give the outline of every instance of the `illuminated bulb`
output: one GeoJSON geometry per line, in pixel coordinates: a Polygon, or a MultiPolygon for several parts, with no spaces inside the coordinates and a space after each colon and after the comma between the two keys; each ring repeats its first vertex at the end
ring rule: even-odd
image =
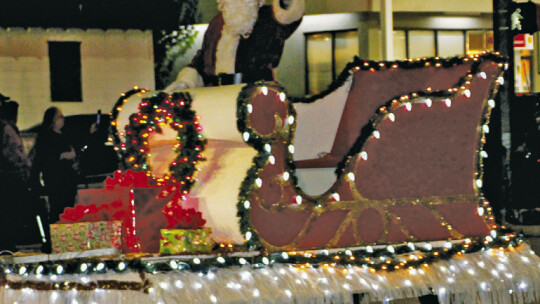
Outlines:
{"type": "Polygon", "coordinates": [[[367,160],[368,159],[368,155],[367,152],[363,151],[360,153],[360,157],[364,160],[367,160]]]}
{"type": "Polygon", "coordinates": [[[497,81],[500,85],[504,85],[504,78],[501,76],[499,76],[497,81]]]}
{"type": "Polygon", "coordinates": [[[440,287],[442,288],[439,288],[438,293],[440,295],[444,295],[446,293],[446,289],[444,287],[440,287]]]}
{"type": "Polygon", "coordinates": [[[284,181],[288,181],[290,177],[290,174],[288,172],[284,172],[283,175],[283,179],[284,181]]]}
{"type": "MultiPolygon", "coordinates": [[[[493,242],[493,238],[490,236],[486,236],[485,239],[489,242],[493,242]]],[[[500,266],[502,266],[501,264],[500,266]]]]}
{"type": "Polygon", "coordinates": [[[486,151],[482,151],[481,150],[480,155],[482,158],[487,158],[488,157],[488,153],[486,151]]]}
{"type": "Polygon", "coordinates": [[[250,207],[250,202],[249,201],[245,201],[244,203],[244,207],[245,209],[249,209],[250,207]]]}
{"type": "Polygon", "coordinates": [[[371,246],[367,246],[366,249],[367,252],[369,253],[373,253],[373,248],[371,246]]]}
{"type": "Polygon", "coordinates": [[[490,131],[490,129],[488,125],[484,125],[483,124],[482,129],[485,133],[489,133],[490,131]]]}
{"type": "Polygon", "coordinates": [[[478,207],[477,210],[479,216],[483,216],[484,214],[484,208],[480,207],[478,207]]]}
{"type": "Polygon", "coordinates": [[[350,172],[347,174],[347,178],[351,181],[355,181],[355,177],[354,173],[350,172]]]}
{"type": "Polygon", "coordinates": [[[244,258],[240,258],[239,261],[239,262],[241,265],[245,265],[247,262],[244,258]]]}
{"type": "Polygon", "coordinates": [[[247,108],[248,113],[252,113],[253,109],[253,106],[250,104],[249,104],[246,106],[247,108]]]}
{"type": "Polygon", "coordinates": [[[26,273],[27,269],[25,266],[22,266],[19,270],[19,275],[24,275],[26,273]]]}
{"type": "Polygon", "coordinates": [[[293,124],[295,120],[294,116],[290,115],[287,120],[289,121],[287,122],[291,125],[293,124]]]}
{"type": "Polygon", "coordinates": [[[286,94],[284,92],[280,92],[279,95],[279,97],[280,101],[284,102],[286,98],[286,94]]]}
{"type": "Polygon", "coordinates": [[[447,98],[447,99],[444,100],[445,104],[447,107],[451,107],[452,102],[451,101],[451,100],[447,98]]]}
{"type": "Polygon", "coordinates": [[[523,290],[527,288],[527,284],[526,283],[522,281],[519,285],[519,288],[523,290]]]}
{"type": "Polygon", "coordinates": [[[218,257],[217,260],[219,263],[223,264],[227,261],[222,257],[218,257]]]}
{"type": "Polygon", "coordinates": [[[412,282],[409,280],[405,280],[404,283],[405,285],[410,287],[411,285],[412,287],[412,282]]]}
{"type": "Polygon", "coordinates": [[[467,90],[464,90],[463,94],[468,98],[472,97],[471,96],[471,91],[469,89],[465,89],[467,90]]]}
{"type": "Polygon", "coordinates": [[[270,262],[268,258],[267,257],[263,257],[262,262],[264,263],[262,264],[268,265],[270,262]]]}
{"type": "Polygon", "coordinates": [[[193,261],[194,264],[200,264],[201,262],[199,258],[194,258],[193,261]]]}
{"type": "Polygon", "coordinates": [[[250,137],[250,134],[246,132],[244,132],[243,135],[243,139],[246,143],[249,139],[250,137]]]}
{"type": "Polygon", "coordinates": [[[126,268],[126,264],[124,262],[120,262],[118,265],[118,270],[122,271],[126,268]]]}
{"type": "Polygon", "coordinates": [[[410,249],[414,251],[415,249],[415,248],[414,244],[409,242],[408,244],[407,242],[407,245],[410,249]]]}
{"type": "Polygon", "coordinates": [[[288,148],[289,152],[293,154],[295,153],[295,147],[293,145],[289,145],[288,148]]]}
{"type": "Polygon", "coordinates": [[[275,158],[272,154],[270,157],[269,155],[269,160],[270,164],[274,165],[275,163],[275,158]]]}
{"type": "Polygon", "coordinates": [[[257,289],[256,288],[253,292],[253,296],[256,298],[258,298],[260,295],[260,291],[257,289]]]}
{"type": "Polygon", "coordinates": [[[50,298],[52,303],[56,302],[56,301],[59,296],[58,292],[54,291],[51,295],[50,298]]]}
{"type": "Polygon", "coordinates": [[[282,254],[281,254],[283,258],[283,259],[287,260],[289,257],[289,256],[286,252],[282,252],[282,254]]]}
{"type": "Polygon", "coordinates": [[[178,263],[176,261],[172,260],[171,262],[170,260],[170,264],[169,262],[171,268],[174,269],[178,269],[178,263]]]}
{"type": "Polygon", "coordinates": [[[165,290],[167,290],[169,288],[169,284],[166,282],[163,282],[159,283],[160,287],[165,290]]]}
{"type": "Polygon", "coordinates": [[[98,263],[96,267],[96,270],[99,271],[103,270],[105,268],[105,264],[103,263],[98,263]]]}
{"type": "Polygon", "coordinates": [[[271,153],[272,148],[271,147],[269,144],[265,144],[264,147],[265,151],[269,153],[271,153]]]}
{"type": "Polygon", "coordinates": [[[432,105],[432,100],[428,98],[429,99],[425,99],[424,102],[427,106],[427,107],[431,107],[432,105]]]}
{"type": "Polygon", "coordinates": [[[387,249],[387,251],[392,252],[390,253],[395,253],[395,249],[391,246],[388,246],[387,249]]]}
{"type": "Polygon", "coordinates": [[[493,237],[491,238],[496,238],[497,236],[497,232],[495,230],[491,230],[490,233],[490,235],[493,237]]]}
{"type": "Polygon", "coordinates": [[[210,299],[213,303],[217,303],[217,297],[215,295],[211,295],[210,298],[210,299]]]}
{"type": "Polygon", "coordinates": [[[405,107],[407,111],[411,111],[412,109],[412,104],[410,102],[406,102],[408,103],[405,103],[405,107]]]}
{"type": "Polygon", "coordinates": [[[80,271],[82,272],[86,272],[88,268],[88,265],[86,263],[82,263],[80,266],[80,271]]]}
{"type": "Polygon", "coordinates": [[[269,94],[268,93],[268,88],[265,86],[264,86],[260,88],[262,93],[265,95],[269,94]]]}
{"type": "Polygon", "coordinates": [[[491,100],[488,100],[488,105],[492,108],[494,108],[496,105],[494,100],[493,99],[489,99],[491,100]]]}
{"type": "Polygon", "coordinates": [[[483,282],[480,284],[480,285],[483,290],[486,290],[487,286],[487,283],[483,282]]]}
{"type": "Polygon", "coordinates": [[[482,188],[483,184],[482,180],[481,179],[477,179],[475,182],[475,183],[478,188],[482,188]]]}
{"type": "Polygon", "coordinates": [[[336,201],[340,201],[340,195],[338,193],[334,193],[330,196],[336,201]]]}
{"type": "Polygon", "coordinates": [[[452,248],[452,244],[449,242],[445,242],[444,247],[448,249],[452,248]]]}
{"type": "Polygon", "coordinates": [[[286,290],[284,291],[286,295],[290,298],[292,297],[292,292],[290,290],[286,290]]]}
{"type": "Polygon", "coordinates": [[[245,236],[246,240],[250,241],[249,240],[251,239],[252,235],[252,234],[249,230],[248,232],[246,232],[245,236]]]}
{"type": "Polygon", "coordinates": [[[297,195],[295,199],[296,203],[299,205],[303,204],[302,203],[302,197],[299,195],[297,195]]]}
{"type": "Polygon", "coordinates": [[[372,131],[374,132],[372,133],[375,138],[379,139],[380,137],[380,132],[378,130],[374,130],[376,131],[372,131]]]}
{"type": "Polygon", "coordinates": [[[36,270],[36,274],[41,275],[43,273],[44,267],[41,265],[39,265],[36,270]]]}
{"type": "Polygon", "coordinates": [[[60,274],[64,271],[63,266],[59,265],[58,265],[56,269],[56,273],[59,274],[60,274]]]}
{"type": "Polygon", "coordinates": [[[478,75],[479,77],[483,79],[487,79],[487,76],[485,72],[480,72],[478,75]]]}
{"type": "Polygon", "coordinates": [[[425,246],[425,249],[429,251],[433,250],[432,249],[432,244],[431,243],[427,243],[425,246]]]}
{"type": "Polygon", "coordinates": [[[389,112],[388,117],[390,120],[390,121],[394,122],[395,121],[395,117],[394,113],[390,113],[389,112]]]}
{"type": "Polygon", "coordinates": [[[262,186],[262,179],[258,178],[255,180],[255,182],[258,188],[261,188],[262,186]]]}

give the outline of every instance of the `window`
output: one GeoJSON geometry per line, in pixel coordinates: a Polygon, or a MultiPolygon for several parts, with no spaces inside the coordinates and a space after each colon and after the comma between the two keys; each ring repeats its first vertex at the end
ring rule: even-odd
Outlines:
{"type": "Polygon", "coordinates": [[[51,97],[52,101],[82,101],[81,68],[80,42],[66,41],[48,41],[49,55],[50,75],[51,97]]]}
{"type": "Polygon", "coordinates": [[[493,31],[467,31],[467,41],[466,45],[467,49],[467,54],[471,55],[480,53],[485,50],[494,50],[494,40],[493,31]]]}
{"type": "Polygon", "coordinates": [[[465,53],[465,36],[463,31],[437,31],[437,44],[438,56],[445,57],[463,56],[465,53]]]}
{"type": "Polygon", "coordinates": [[[408,32],[408,41],[407,56],[411,58],[426,57],[434,57],[436,53],[434,31],[418,30],[412,30],[408,32]]]}
{"type": "Polygon", "coordinates": [[[306,94],[315,94],[319,93],[328,87],[328,86],[341,72],[345,68],[346,64],[352,61],[355,55],[359,54],[359,42],[357,30],[347,30],[343,31],[327,32],[306,34],[306,94]]]}
{"type": "Polygon", "coordinates": [[[470,31],[458,30],[394,30],[394,59],[398,60],[402,60],[406,58],[431,57],[438,56],[445,57],[449,57],[478,54],[486,50],[493,50],[494,46],[493,39],[493,31],[487,30],[474,30],[470,31]]]}

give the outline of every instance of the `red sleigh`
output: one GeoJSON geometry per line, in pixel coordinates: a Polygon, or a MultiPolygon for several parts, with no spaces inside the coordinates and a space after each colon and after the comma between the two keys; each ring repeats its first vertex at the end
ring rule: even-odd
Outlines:
{"type": "MultiPolygon", "coordinates": [[[[323,158],[295,162],[293,158],[296,122],[294,105],[279,84],[262,82],[245,86],[238,99],[238,128],[247,143],[259,152],[241,187],[237,208],[243,234],[250,244],[263,246],[272,251],[341,247],[421,241],[456,239],[489,235],[491,229],[496,228],[489,204],[482,196],[482,159],[487,156],[482,149],[490,113],[504,65],[501,58],[491,53],[478,56],[445,60],[437,58],[399,62],[374,62],[357,60],[350,64],[338,83],[350,85],[341,119],[331,152],[323,158]],[[295,167],[336,167],[336,181],[323,194],[316,196],[308,195],[299,187],[295,167]]],[[[338,91],[334,89],[318,98],[299,100],[305,102],[315,102],[338,91]]],[[[318,132],[313,130],[315,141],[318,132]]]]}

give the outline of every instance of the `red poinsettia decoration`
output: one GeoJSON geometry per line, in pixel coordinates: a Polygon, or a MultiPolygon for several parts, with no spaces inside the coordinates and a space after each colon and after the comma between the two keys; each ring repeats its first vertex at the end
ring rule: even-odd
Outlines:
{"type": "Polygon", "coordinates": [[[128,170],[124,172],[120,170],[115,171],[113,177],[108,177],[105,182],[106,188],[111,188],[118,185],[119,186],[147,187],[151,185],[150,184],[146,173],[142,171],[136,172],[128,169],[128,170]]]}
{"type": "Polygon", "coordinates": [[[162,210],[163,213],[167,219],[168,223],[167,229],[177,228],[190,229],[195,229],[204,227],[206,220],[202,218],[202,213],[192,208],[184,209],[179,201],[174,202],[170,201],[162,210]]]}

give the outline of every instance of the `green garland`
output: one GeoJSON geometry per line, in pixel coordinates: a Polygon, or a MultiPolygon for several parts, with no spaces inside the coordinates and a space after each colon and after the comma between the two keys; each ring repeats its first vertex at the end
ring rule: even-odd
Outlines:
{"type": "MultiPolygon", "coordinates": [[[[163,127],[168,126],[177,131],[177,144],[174,149],[176,153],[175,159],[169,166],[170,175],[173,179],[169,182],[179,182],[181,194],[187,194],[195,182],[192,177],[195,171],[198,162],[204,160],[202,156],[207,141],[200,132],[202,128],[195,113],[191,108],[192,99],[189,93],[175,93],[171,95],[161,92],[142,100],[139,106],[139,112],[132,114],[129,119],[129,124],[125,130],[125,142],[120,142],[117,148],[121,151],[126,163],[126,169],[151,172],[151,168],[147,163],[147,158],[150,151],[148,144],[148,138],[152,132],[161,133],[163,127]]],[[[151,180],[156,180],[156,176],[152,176],[151,180]]],[[[163,179],[169,179],[166,175],[163,179]]]]}
{"type": "MultiPolygon", "coordinates": [[[[191,255],[183,256],[172,256],[168,259],[152,260],[147,260],[143,257],[103,258],[79,258],[57,261],[50,261],[27,263],[18,263],[0,262],[0,285],[7,284],[6,274],[18,274],[23,276],[34,275],[73,275],[138,272],[144,277],[144,273],[155,274],[181,271],[206,272],[210,270],[242,266],[247,266],[254,269],[279,265],[304,265],[309,264],[311,268],[329,265],[367,267],[375,271],[395,271],[401,269],[416,268],[442,260],[448,260],[457,255],[469,254],[489,249],[497,249],[518,248],[523,242],[522,236],[513,234],[502,234],[494,237],[468,239],[458,243],[448,242],[440,247],[432,247],[422,243],[416,244],[410,243],[379,247],[343,248],[331,251],[323,250],[299,252],[280,252],[269,254],[254,252],[243,257],[237,254],[221,253],[199,257],[191,255]],[[415,258],[404,261],[403,257],[414,253],[415,258]]],[[[103,285],[102,289],[133,289],[137,286],[126,286],[122,288],[118,286],[107,287],[103,285]]],[[[45,286],[49,289],[66,290],[65,284],[55,284],[58,286],[45,286]]],[[[81,285],[78,289],[85,290],[90,288],[81,285]]],[[[32,284],[36,282],[28,281],[24,284],[32,284]]],[[[22,284],[18,288],[30,287],[22,284]]],[[[18,286],[10,286],[11,289],[18,286]]]]}

